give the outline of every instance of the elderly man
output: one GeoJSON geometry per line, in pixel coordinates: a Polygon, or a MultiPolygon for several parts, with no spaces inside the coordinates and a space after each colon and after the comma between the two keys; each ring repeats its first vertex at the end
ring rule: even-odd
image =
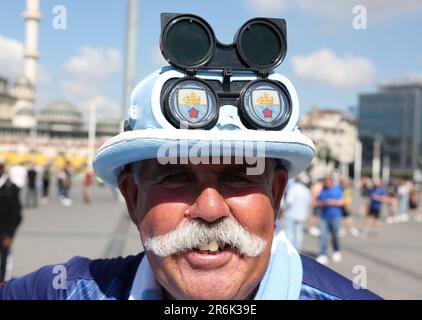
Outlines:
{"type": "Polygon", "coordinates": [[[135,256],[103,260],[93,260],[77,257],[62,265],[47,266],[34,273],[6,283],[0,290],[0,298],[53,299],[271,299],[371,299],[379,297],[364,289],[355,289],[352,282],[307,257],[299,255],[286,238],[276,216],[288,178],[297,175],[309,165],[314,153],[313,143],[296,129],[299,113],[297,95],[290,81],[281,75],[268,72],[282,61],[284,53],[274,52],[274,48],[286,49],[277,41],[285,41],[285,22],[281,19],[254,19],[246,23],[238,34],[240,46],[245,45],[238,56],[236,44],[223,46],[208,43],[214,36],[208,24],[197,15],[162,14],[161,50],[166,59],[177,68],[166,67],[146,77],[132,92],[125,130],[101,147],[94,160],[94,168],[98,176],[107,183],[118,186],[125,199],[130,216],[138,231],[145,251],[135,256]],[[259,45],[262,50],[258,58],[249,44],[259,45]]]}

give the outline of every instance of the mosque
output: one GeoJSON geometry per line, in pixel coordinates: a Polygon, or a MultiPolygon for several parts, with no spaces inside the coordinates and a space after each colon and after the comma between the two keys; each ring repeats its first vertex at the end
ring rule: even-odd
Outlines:
{"type": "MultiPolygon", "coordinates": [[[[27,0],[26,9],[23,13],[25,24],[24,66],[22,74],[16,79],[9,80],[1,76],[2,70],[0,70],[0,156],[11,163],[31,159],[41,163],[65,155],[71,159],[76,159],[80,162],[86,161],[92,154],[88,140],[89,133],[82,114],[72,103],[63,100],[53,101],[41,109],[37,114],[33,109],[36,101],[37,65],[40,54],[38,50],[38,29],[41,16],[39,5],[39,0],[27,0]]],[[[120,130],[120,125],[117,119],[102,119],[95,124],[95,145],[99,146],[108,137],[117,134],[120,130]]]]}

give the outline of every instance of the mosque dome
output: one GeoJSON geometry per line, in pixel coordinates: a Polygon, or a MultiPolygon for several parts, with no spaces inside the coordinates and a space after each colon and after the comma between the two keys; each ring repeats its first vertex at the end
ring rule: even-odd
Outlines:
{"type": "Polygon", "coordinates": [[[53,102],[48,105],[40,112],[39,121],[39,128],[45,130],[68,132],[80,131],[83,123],[83,118],[82,114],[75,106],[70,103],[66,101],[61,100],[53,102]]]}
{"type": "Polygon", "coordinates": [[[33,86],[31,82],[26,76],[22,75],[20,75],[15,81],[13,84],[13,87],[28,87],[32,88],[33,86]]]}
{"type": "Polygon", "coordinates": [[[72,123],[82,123],[82,113],[74,106],[70,103],[66,101],[56,101],[49,104],[41,111],[40,116],[40,120],[44,122],[72,123]]]}

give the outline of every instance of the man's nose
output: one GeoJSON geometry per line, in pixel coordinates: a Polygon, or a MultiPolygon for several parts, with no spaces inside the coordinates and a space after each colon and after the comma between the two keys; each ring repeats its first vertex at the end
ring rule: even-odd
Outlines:
{"type": "Polygon", "coordinates": [[[194,203],[189,210],[189,214],[191,218],[199,218],[204,220],[208,222],[212,222],[216,221],[221,218],[229,216],[231,211],[229,207],[225,201],[222,195],[214,188],[209,187],[202,190],[194,203]]]}

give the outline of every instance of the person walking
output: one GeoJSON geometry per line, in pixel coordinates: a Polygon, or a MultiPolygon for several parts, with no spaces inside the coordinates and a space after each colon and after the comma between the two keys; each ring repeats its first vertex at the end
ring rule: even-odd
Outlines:
{"type": "Polygon", "coordinates": [[[355,236],[355,237],[359,235],[359,232],[355,226],[351,211],[352,199],[352,190],[350,187],[350,182],[348,178],[344,178],[342,179],[341,180],[341,186],[343,190],[344,198],[344,204],[342,208],[342,215],[343,219],[345,222],[347,229],[350,235],[355,236]]]}
{"type": "Polygon", "coordinates": [[[369,194],[370,198],[370,203],[369,208],[368,215],[364,224],[363,233],[364,237],[365,236],[371,233],[369,232],[375,232],[372,234],[377,235],[381,228],[381,211],[383,203],[390,203],[391,201],[389,196],[387,196],[386,191],[382,185],[381,179],[376,179],[373,184],[374,186],[369,194]]]}
{"type": "Polygon", "coordinates": [[[84,203],[87,204],[91,203],[92,199],[92,187],[94,179],[93,173],[91,169],[87,168],[84,174],[83,181],[83,195],[84,203]]]}
{"type": "Polygon", "coordinates": [[[309,218],[309,234],[315,237],[319,237],[320,235],[320,229],[316,226],[318,225],[321,213],[320,214],[321,209],[317,204],[317,198],[321,191],[323,187],[323,185],[322,181],[318,180],[313,183],[311,183],[311,187],[310,187],[312,198],[312,213],[309,218]]]}
{"type": "Polygon", "coordinates": [[[301,179],[298,175],[295,179],[293,184],[288,188],[286,197],[285,198],[285,225],[286,235],[288,239],[295,248],[299,250],[302,248],[303,232],[304,224],[309,215],[311,208],[312,195],[308,187],[303,184],[301,179]]]}
{"type": "Polygon", "coordinates": [[[9,170],[9,176],[10,180],[14,185],[18,187],[19,191],[23,189],[26,186],[27,182],[27,170],[25,166],[23,160],[22,162],[16,165],[12,166],[9,170]]]}
{"type": "Polygon", "coordinates": [[[321,209],[321,219],[320,228],[321,232],[320,239],[320,254],[316,260],[322,264],[328,263],[328,233],[331,233],[332,239],[332,243],[334,251],[331,258],[333,262],[337,263],[342,260],[342,256],[340,250],[339,228],[341,221],[342,213],[342,209],[344,205],[344,197],[342,189],[338,186],[333,184],[333,179],[331,176],[327,176],[324,181],[324,186],[317,198],[317,204],[321,209]]]}
{"type": "Polygon", "coordinates": [[[51,179],[51,165],[49,162],[44,168],[42,174],[42,197],[41,201],[45,204],[49,202],[50,181],[51,179]]]}
{"type": "Polygon", "coordinates": [[[409,208],[411,214],[414,218],[414,220],[418,222],[422,221],[422,216],[419,212],[418,208],[419,200],[418,194],[418,190],[414,182],[412,181],[411,180],[410,189],[409,208]]]}
{"type": "Polygon", "coordinates": [[[404,180],[401,180],[400,182],[397,190],[399,202],[399,213],[397,217],[397,222],[405,222],[409,220],[409,216],[408,214],[410,198],[411,186],[408,181],[404,180]]]}
{"type": "Polygon", "coordinates": [[[64,206],[69,206],[73,203],[69,196],[70,192],[71,184],[71,178],[70,163],[66,161],[66,165],[58,172],[57,177],[59,193],[59,198],[61,202],[64,206]]]}
{"type": "Polygon", "coordinates": [[[21,204],[19,198],[19,188],[11,181],[6,172],[4,163],[0,163],[0,282],[7,280],[6,273],[8,265],[8,261],[10,261],[10,252],[13,239],[16,231],[22,219],[21,212],[21,204]]]}
{"type": "Polygon", "coordinates": [[[398,222],[399,222],[399,203],[398,188],[400,181],[394,178],[392,178],[386,186],[385,188],[386,194],[389,198],[389,200],[386,204],[386,218],[385,220],[387,224],[392,224],[398,222]]]}
{"type": "Polygon", "coordinates": [[[27,173],[27,182],[26,199],[25,204],[26,208],[36,208],[38,203],[37,184],[37,176],[38,176],[37,172],[34,167],[32,163],[27,173]]]}

